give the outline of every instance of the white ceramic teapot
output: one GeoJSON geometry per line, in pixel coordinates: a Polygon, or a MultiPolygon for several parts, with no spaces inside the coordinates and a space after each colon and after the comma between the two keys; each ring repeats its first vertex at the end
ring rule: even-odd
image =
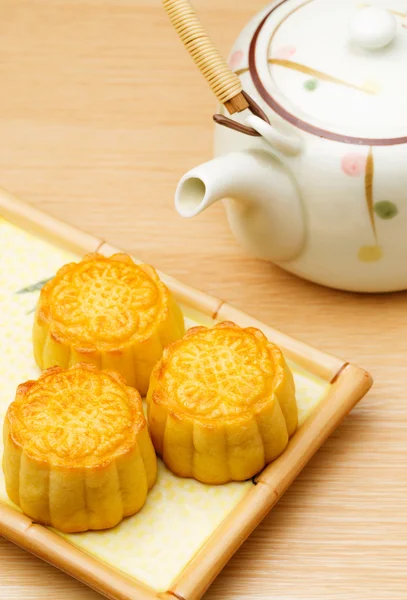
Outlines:
{"type": "Polygon", "coordinates": [[[372,0],[369,6],[357,0],[276,0],[246,26],[230,54],[229,65],[241,79],[244,89],[266,114],[270,123],[246,110],[233,116],[234,122],[250,126],[261,135],[255,138],[217,124],[215,138],[215,159],[193,169],[183,176],[176,191],[175,206],[183,217],[194,217],[218,200],[224,200],[230,225],[236,237],[256,256],[273,261],[288,271],[315,282],[344,290],[374,292],[407,289],[407,35],[407,0],[372,0]]]}

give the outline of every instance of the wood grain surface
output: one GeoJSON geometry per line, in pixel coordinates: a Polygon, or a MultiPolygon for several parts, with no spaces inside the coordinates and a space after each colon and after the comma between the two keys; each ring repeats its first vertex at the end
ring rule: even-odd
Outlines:
{"type": "MultiPolygon", "coordinates": [[[[206,600],[272,599],[279,600],[405,600],[407,596],[407,490],[406,460],[407,440],[407,376],[406,293],[370,296],[337,292],[304,282],[269,264],[249,258],[234,242],[221,207],[215,206],[194,220],[182,220],[172,207],[175,184],[184,171],[211,156],[213,97],[171,28],[158,0],[2,0],[0,7],[0,185],[46,211],[130,251],[163,271],[225,300],[289,334],[363,366],[373,374],[376,385],[318,453],[277,506],[226,567],[206,595],[206,600]]],[[[101,596],[2,539],[0,543],[0,600],[40,600],[49,594],[55,600],[95,600],[101,596]]],[[[247,19],[262,6],[262,0],[195,0],[196,9],[225,54],[247,19]]]]}

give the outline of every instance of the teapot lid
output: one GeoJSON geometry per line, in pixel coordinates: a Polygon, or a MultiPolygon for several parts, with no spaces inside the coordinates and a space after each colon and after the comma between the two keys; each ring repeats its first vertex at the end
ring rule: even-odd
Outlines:
{"type": "Polygon", "coordinates": [[[387,145],[407,143],[407,33],[406,2],[402,0],[372,0],[369,5],[361,4],[359,0],[276,0],[258,26],[250,43],[249,56],[249,68],[253,82],[263,100],[279,115],[299,128],[321,137],[363,145],[387,145]]]}

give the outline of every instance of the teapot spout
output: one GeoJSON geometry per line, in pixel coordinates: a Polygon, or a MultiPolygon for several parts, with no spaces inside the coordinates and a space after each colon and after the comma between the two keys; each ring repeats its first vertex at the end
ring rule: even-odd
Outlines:
{"type": "Polygon", "coordinates": [[[273,155],[262,150],[249,150],[220,156],[193,169],[184,175],[178,184],[175,196],[175,208],[181,216],[189,218],[199,214],[219,200],[226,200],[226,208],[230,225],[234,234],[249,251],[258,257],[278,262],[291,260],[297,256],[302,248],[305,237],[303,211],[297,188],[288,170],[280,160],[273,155]]]}
{"type": "Polygon", "coordinates": [[[178,213],[183,217],[190,218],[199,214],[216,202],[225,198],[240,198],[242,192],[241,187],[243,180],[247,185],[247,178],[242,173],[242,168],[244,168],[247,176],[247,152],[236,152],[216,158],[192,169],[182,177],[177,187],[175,198],[175,206],[178,213]]]}

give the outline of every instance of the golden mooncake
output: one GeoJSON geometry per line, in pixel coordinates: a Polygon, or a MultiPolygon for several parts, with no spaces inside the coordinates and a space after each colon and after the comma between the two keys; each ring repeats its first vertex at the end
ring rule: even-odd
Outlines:
{"type": "Polygon", "coordinates": [[[151,437],[156,450],[170,470],[181,477],[191,477],[208,484],[218,484],[251,478],[282,453],[297,427],[297,409],[293,377],[279,348],[267,340],[263,333],[254,328],[241,328],[230,322],[224,322],[212,328],[196,327],[189,330],[182,340],[176,341],[167,348],[152,373],[148,395],[148,417],[151,437]]]}
{"type": "Polygon", "coordinates": [[[139,393],[127,385],[122,377],[115,372],[101,371],[91,365],[79,363],[67,370],[57,367],[48,368],[36,381],[29,381],[18,386],[15,400],[10,405],[4,421],[4,444],[3,467],[7,492],[11,500],[35,521],[52,526],[64,532],[79,532],[113,527],[125,517],[139,511],[146,501],[148,491],[155,483],[157,468],[156,455],[150,438],[139,393]]]}
{"type": "Polygon", "coordinates": [[[184,323],[181,311],[167,288],[160,280],[155,270],[149,265],[137,265],[126,254],[116,254],[108,258],[96,253],[85,256],[81,262],[67,264],[58,271],[55,277],[42,288],[34,320],[33,341],[35,359],[41,370],[56,365],[66,368],[78,362],[92,363],[99,368],[116,370],[124,377],[129,385],[137,388],[142,395],[146,395],[152,368],[161,357],[163,349],[167,344],[183,336],[184,323]]]}

